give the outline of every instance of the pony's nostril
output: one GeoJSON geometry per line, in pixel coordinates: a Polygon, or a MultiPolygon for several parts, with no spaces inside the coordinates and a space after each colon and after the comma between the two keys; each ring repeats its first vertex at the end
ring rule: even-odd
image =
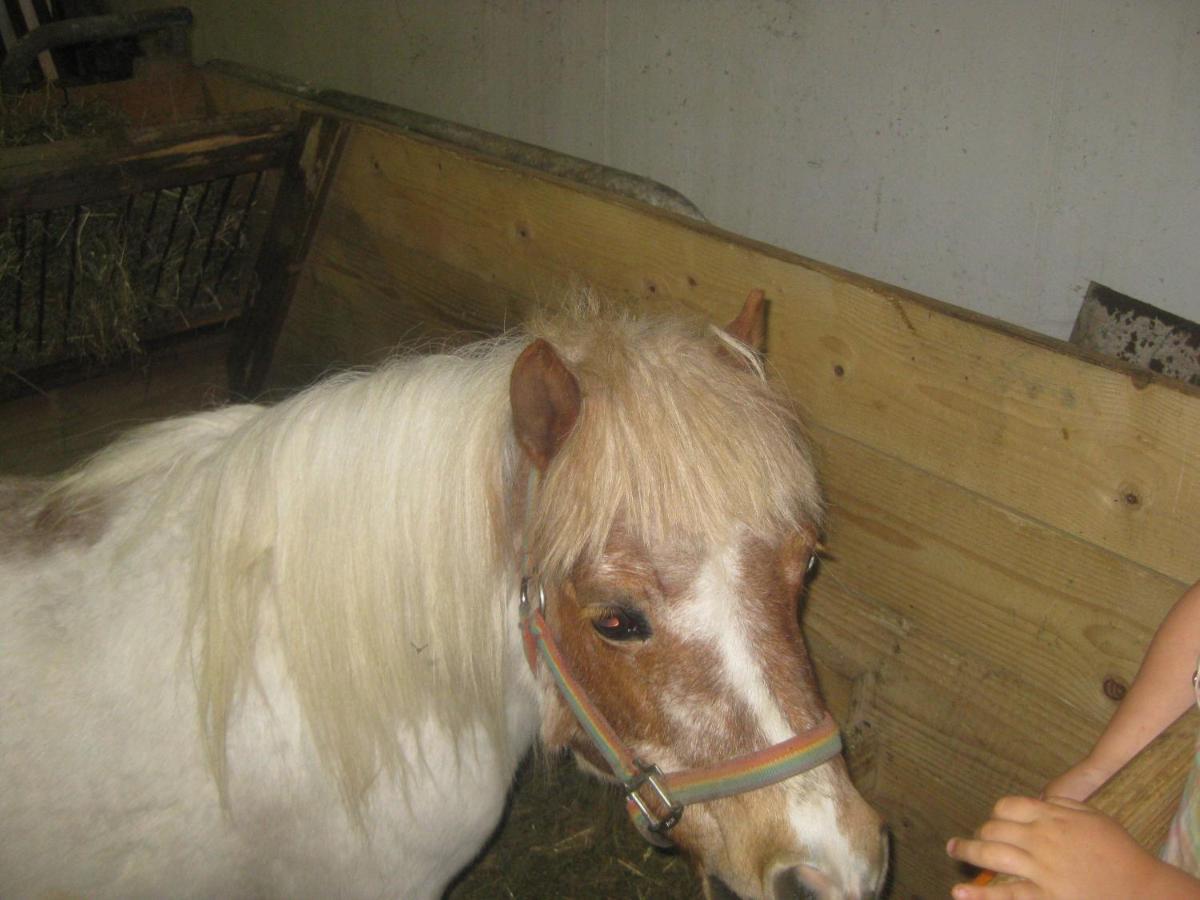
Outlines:
{"type": "Polygon", "coordinates": [[[811,885],[801,874],[814,872],[807,867],[798,866],[778,871],[772,881],[772,900],[820,900],[821,894],[818,888],[811,885]]]}

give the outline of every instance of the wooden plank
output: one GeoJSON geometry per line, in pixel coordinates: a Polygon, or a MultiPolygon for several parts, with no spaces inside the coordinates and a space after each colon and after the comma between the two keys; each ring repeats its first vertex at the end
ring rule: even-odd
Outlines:
{"type": "MultiPolygon", "coordinates": [[[[764,287],[772,301],[771,358],[816,422],[1039,519],[1180,579],[1195,577],[1190,535],[1200,524],[1200,453],[1192,437],[1200,426],[1200,391],[1093,362],[1050,341],[701,225],[423,141],[356,124],[328,202],[350,229],[322,231],[313,250],[327,258],[348,257],[347,246],[369,234],[377,244],[399,247],[524,297],[549,302],[575,282],[653,307],[672,302],[719,321],[731,316],[749,287],[764,287]]],[[[500,323],[507,311],[482,297],[476,317],[500,323]]]]}
{"type": "Polygon", "coordinates": [[[0,155],[0,221],[7,215],[108,200],[138,192],[198,182],[281,166],[291,151],[295,137],[295,118],[288,112],[264,111],[216,119],[200,124],[187,123],[133,131],[120,135],[10,150],[0,155]]]}
{"type": "Polygon", "coordinates": [[[445,142],[490,157],[614,194],[627,197],[701,221],[705,218],[691,201],[674,189],[645,177],[543,147],[387,103],[332,89],[322,89],[284,79],[249,66],[222,60],[213,60],[204,67],[211,93],[222,97],[221,108],[242,109],[281,104],[337,116],[349,121],[376,125],[445,142]]]}
{"type": "Polygon", "coordinates": [[[227,399],[225,363],[231,339],[228,331],[191,337],[158,349],[136,364],[98,377],[0,404],[0,470],[6,475],[47,475],[61,470],[103,447],[120,433],[138,424],[218,405],[227,399]]]}
{"type": "MultiPolygon", "coordinates": [[[[1185,585],[1142,566],[1134,566],[1091,544],[1034,521],[1013,515],[1007,508],[820,427],[813,430],[820,449],[820,463],[831,506],[828,542],[834,557],[821,570],[851,593],[868,599],[882,627],[902,637],[920,629],[935,635],[943,650],[972,655],[1008,671],[1020,669],[1030,681],[1048,685],[1075,714],[1103,723],[1111,710],[1104,689],[1105,680],[1131,681],[1151,635],[1185,585]]],[[[1005,703],[1028,711],[1025,699],[1005,703]]]]}

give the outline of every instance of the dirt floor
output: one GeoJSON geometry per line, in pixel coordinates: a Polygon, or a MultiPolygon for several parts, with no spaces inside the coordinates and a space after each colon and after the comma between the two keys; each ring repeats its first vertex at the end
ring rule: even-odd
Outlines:
{"type": "Polygon", "coordinates": [[[657,850],[643,840],[626,817],[620,792],[580,773],[570,759],[531,759],[523,766],[517,778],[506,821],[479,861],[448,890],[445,900],[544,900],[598,900],[603,897],[625,900],[652,900],[700,897],[700,885],[686,861],[677,854],[657,850]]]}

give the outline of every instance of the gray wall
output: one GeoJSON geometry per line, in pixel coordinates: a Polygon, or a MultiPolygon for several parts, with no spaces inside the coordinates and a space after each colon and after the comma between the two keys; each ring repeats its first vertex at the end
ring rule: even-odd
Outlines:
{"type": "Polygon", "coordinates": [[[339,88],[565,151],[658,179],[686,193],[716,225],[1056,336],[1066,337],[1088,281],[1096,280],[1192,319],[1200,319],[1200,4],[1192,0],[870,0],[745,0],[530,0],[344,0],[193,0],[195,58],[226,57],[324,86],[339,88]]]}

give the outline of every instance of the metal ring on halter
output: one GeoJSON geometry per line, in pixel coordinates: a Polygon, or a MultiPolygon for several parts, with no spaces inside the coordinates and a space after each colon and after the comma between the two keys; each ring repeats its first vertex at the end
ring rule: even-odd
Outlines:
{"type": "Polygon", "coordinates": [[[635,759],[635,763],[640,773],[625,784],[626,795],[636,806],[647,822],[650,831],[663,836],[679,822],[684,810],[684,805],[674,802],[661,782],[663,774],[657,765],[647,765],[635,759]],[[637,792],[644,784],[649,784],[668,811],[665,817],[659,820],[637,792]]]}
{"type": "MultiPolygon", "coordinates": [[[[530,607],[528,594],[529,588],[529,584],[531,580],[531,576],[523,576],[521,580],[520,591],[520,604],[523,611],[527,611],[530,607]]],[[[537,587],[538,589],[538,611],[544,614],[546,603],[544,588],[539,580],[537,587]]]]}

